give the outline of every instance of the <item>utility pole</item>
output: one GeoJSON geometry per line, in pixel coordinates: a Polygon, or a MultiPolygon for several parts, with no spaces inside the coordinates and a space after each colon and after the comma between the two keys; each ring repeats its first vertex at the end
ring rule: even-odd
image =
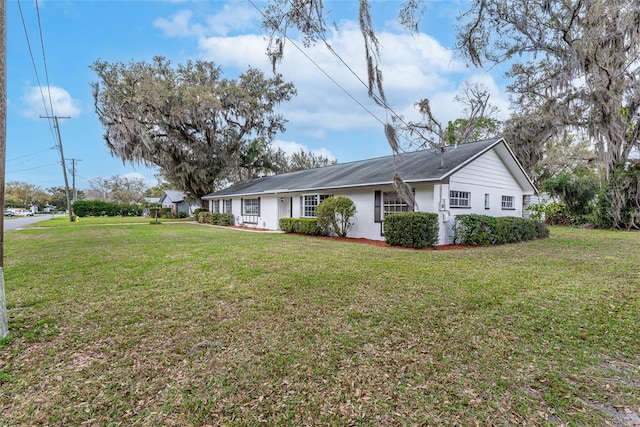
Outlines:
{"type": "MultiPolygon", "coordinates": [[[[6,134],[6,111],[7,104],[6,89],[7,89],[6,76],[6,0],[0,0],[0,202],[4,210],[5,196],[6,134]]],[[[8,313],[6,307],[6,302],[4,280],[4,214],[0,219],[0,339],[4,338],[9,334],[8,325],[8,313]]]]}
{"type": "Polygon", "coordinates": [[[79,159],[71,158],[73,159],[68,159],[71,161],[72,167],[71,165],[72,183],[72,192],[73,196],[72,198],[73,202],[77,201],[76,177],[76,168],[75,166],[76,162],[79,162],[83,160],[79,159]]]}
{"type": "Polygon", "coordinates": [[[67,172],[63,150],[60,130],[59,125],[59,119],[69,119],[69,116],[63,117],[54,115],[52,116],[39,116],[42,118],[53,119],[54,127],[56,131],[57,141],[57,147],[59,151],[61,159],[61,163],[63,171],[65,186],[67,205],[67,210],[69,217],[70,221],[73,222],[75,218],[72,214],[71,205],[71,200],[68,181],[67,172]]]}

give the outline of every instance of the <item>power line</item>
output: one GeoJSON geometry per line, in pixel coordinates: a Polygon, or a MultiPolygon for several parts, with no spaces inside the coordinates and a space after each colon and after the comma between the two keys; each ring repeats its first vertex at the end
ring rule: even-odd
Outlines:
{"type": "Polygon", "coordinates": [[[71,210],[71,198],[70,198],[68,181],[60,129],[59,124],[59,119],[68,117],[63,117],[57,116],[54,112],[47,66],[42,25],[40,17],[38,0],[35,1],[38,24],[38,28],[40,39],[48,96],[49,109],[43,92],[41,83],[28,34],[27,28],[21,6],[20,0],[18,0],[18,4],[29,52],[38,84],[46,114],[40,118],[47,118],[58,150],[60,155],[63,172],[64,177],[68,211],[70,220],[74,220],[71,210]]]}
{"type": "MultiPolygon", "coordinates": [[[[54,114],[52,110],[50,114],[47,104],[44,93],[42,89],[42,85],[33,53],[28,32],[21,5],[21,1],[19,0],[17,2],[23,28],[24,29],[25,37],[30,57],[38,85],[46,115],[54,114]]],[[[56,142],[54,130],[51,121],[49,121],[49,126],[52,137],[56,142]]]]}
{"type": "Polygon", "coordinates": [[[51,115],[54,115],[50,86],[48,71],[45,52],[44,41],[40,16],[38,0],[35,0],[36,11],[38,20],[38,26],[40,38],[42,53],[45,76],[46,81],[51,115]]]}
{"type": "Polygon", "coordinates": [[[38,151],[33,153],[20,156],[5,160],[8,162],[17,160],[28,157],[34,156],[43,152],[49,151],[50,150],[58,148],[56,147],[55,146],[48,149],[38,151]]]}
{"type": "MultiPolygon", "coordinates": [[[[297,45],[276,23],[275,26],[282,35],[287,40],[313,64],[328,78],[348,96],[376,120],[385,127],[389,124],[379,118],[352,95],[333,78],[318,64],[297,45]]],[[[323,33],[316,29],[315,33],[323,42],[327,48],[351,73],[369,92],[369,86],[333,48],[329,43],[323,33]]],[[[381,106],[405,126],[410,127],[399,114],[395,112],[391,106],[384,100],[380,98],[377,94],[370,92],[370,96],[377,104],[381,106]]],[[[267,17],[263,11],[255,4],[253,0],[248,1],[266,20],[267,17]]],[[[418,133],[423,140],[427,141],[429,139],[422,135],[420,131],[414,129],[414,132],[418,133]]],[[[410,144],[413,143],[406,135],[399,135],[410,144]]],[[[292,3],[291,7],[296,7],[292,3]]]]}
{"type": "Polygon", "coordinates": [[[44,165],[38,166],[24,169],[9,171],[6,172],[9,174],[16,173],[40,169],[59,164],[56,162],[52,163],[51,163],[44,165]]]}
{"type": "MultiPolygon", "coordinates": [[[[358,100],[347,90],[342,86],[332,77],[317,63],[283,31],[280,31],[283,36],[301,53],[327,77],[331,81],[356,103],[375,119],[382,124],[386,126],[386,123],[378,117],[364,105],[358,100]]],[[[249,3],[265,18],[267,17],[262,10],[252,1],[254,0],[249,0],[249,3]]]]}

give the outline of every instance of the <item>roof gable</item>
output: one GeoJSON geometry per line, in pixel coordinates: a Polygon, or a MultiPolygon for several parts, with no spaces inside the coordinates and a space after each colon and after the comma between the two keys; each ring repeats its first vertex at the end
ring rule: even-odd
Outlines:
{"type": "Polygon", "coordinates": [[[160,203],[164,202],[165,200],[171,203],[178,203],[183,202],[185,198],[185,194],[181,191],[175,190],[165,190],[159,200],[160,203]]]}
{"type": "Polygon", "coordinates": [[[312,169],[264,177],[236,184],[203,197],[205,199],[228,196],[238,196],[310,191],[392,184],[395,172],[400,174],[406,183],[435,182],[445,180],[452,174],[494,147],[500,147],[497,152],[506,164],[511,163],[509,169],[512,174],[521,175],[515,177],[523,188],[530,186],[535,191],[533,185],[502,138],[484,140],[456,145],[399,154],[395,156],[387,156],[312,169]]]}

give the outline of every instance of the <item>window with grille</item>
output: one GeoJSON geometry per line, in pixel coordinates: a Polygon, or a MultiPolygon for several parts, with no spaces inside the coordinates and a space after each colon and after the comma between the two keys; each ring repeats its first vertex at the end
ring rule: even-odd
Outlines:
{"type": "Polygon", "coordinates": [[[316,217],[316,211],[317,207],[323,200],[327,199],[331,195],[323,194],[310,194],[301,196],[301,217],[316,217]]]}
{"type": "Polygon", "coordinates": [[[504,196],[503,194],[501,205],[502,205],[502,209],[514,209],[514,196],[504,196]]]}
{"type": "Polygon", "coordinates": [[[243,204],[243,215],[260,215],[260,207],[259,200],[260,199],[257,198],[253,199],[244,199],[243,204]]]}
{"type": "Polygon", "coordinates": [[[470,192],[459,191],[455,191],[451,190],[449,195],[450,199],[449,203],[451,207],[459,207],[466,208],[470,207],[470,192]]]}
{"type": "Polygon", "coordinates": [[[394,192],[383,192],[383,217],[389,214],[405,212],[411,211],[410,206],[399,196],[397,192],[393,191],[394,192]]]}

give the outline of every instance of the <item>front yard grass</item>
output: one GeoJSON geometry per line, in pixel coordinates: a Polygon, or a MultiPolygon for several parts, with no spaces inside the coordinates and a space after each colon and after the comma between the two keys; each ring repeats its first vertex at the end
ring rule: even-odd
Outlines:
{"type": "Polygon", "coordinates": [[[553,228],[550,239],[497,247],[444,251],[415,251],[281,234],[259,234],[188,224],[173,224],[159,227],[135,225],[78,227],[74,225],[13,231],[5,234],[5,283],[11,335],[0,342],[0,425],[242,425],[591,425],[629,425],[640,419],[640,234],[553,228]]]}

